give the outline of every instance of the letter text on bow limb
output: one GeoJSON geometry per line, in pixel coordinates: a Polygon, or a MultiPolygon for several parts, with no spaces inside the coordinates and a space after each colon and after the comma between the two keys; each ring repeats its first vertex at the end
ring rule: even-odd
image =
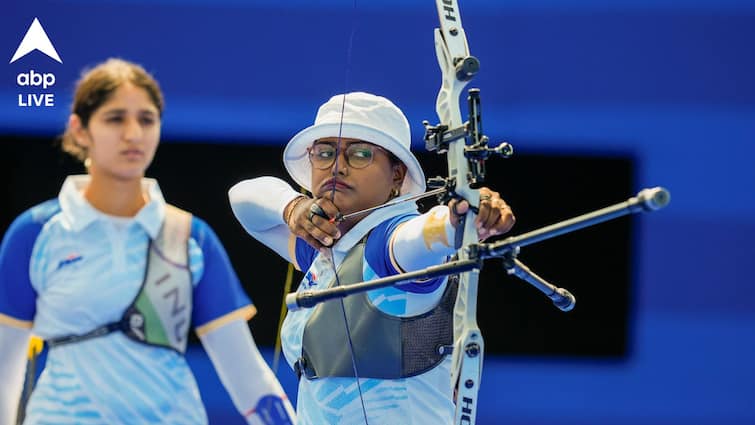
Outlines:
{"type": "MultiPolygon", "coordinates": [[[[475,424],[479,389],[483,360],[484,342],[476,320],[477,295],[479,268],[471,270],[460,274],[458,294],[454,310],[454,344],[451,383],[456,399],[456,408],[454,424],[475,424]]],[[[436,110],[441,124],[451,130],[463,127],[458,99],[462,91],[479,67],[477,60],[470,55],[465,34],[461,22],[457,0],[436,0],[441,27],[435,30],[435,44],[438,62],[442,72],[442,83],[436,102],[436,110]]],[[[448,178],[453,180],[454,191],[473,205],[479,205],[479,192],[469,187],[467,176],[469,172],[468,162],[465,156],[465,137],[448,141],[448,178]]],[[[463,236],[457,234],[456,243],[460,260],[466,257],[463,247],[477,242],[477,234],[471,208],[457,231],[463,236]]]]}

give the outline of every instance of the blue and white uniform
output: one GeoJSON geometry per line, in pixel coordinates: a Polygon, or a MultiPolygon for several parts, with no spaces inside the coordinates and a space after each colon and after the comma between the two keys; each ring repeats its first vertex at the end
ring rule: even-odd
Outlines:
{"type": "MultiPolygon", "coordinates": [[[[381,379],[359,378],[369,424],[446,424],[451,422],[453,413],[449,383],[451,360],[448,355],[440,365],[423,374],[413,377],[397,379],[381,379]]],[[[301,377],[299,384],[297,404],[299,424],[365,424],[359,392],[354,378],[323,378],[311,380],[301,377]]],[[[389,257],[389,240],[397,226],[417,216],[416,205],[404,205],[377,211],[361,221],[341,238],[333,249],[336,266],[342,261],[348,251],[369,232],[363,262],[363,280],[370,280],[399,273],[389,257]]],[[[368,298],[381,311],[394,316],[412,316],[426,312],[437,304],[445,288],[444,279],[437,279],[423,284],[409,284],[400,288],[384,288],[367,292],[368,298]]],[[[332,262],[298,238],[295,247],[296,265],[306,273],[298,291],[324,289],[333,278],[334,268],[332,262]]],[[[293,366],[301,355],[303,328],[315,309],[304,309],[288,313],[282,328],[282,347],[287,360],[293,366]]]]}
{"type": "MultiPolygon", "coordinates": [[[[33,207],[17,218],[5,235],[0,253],[0,324],[15,327],[25,327],[44,339],[88,332],[104,324],[117,321],[139,292],[145,273],[148,241],[157,237],[164,219],[166,205],[156,181],[144,178],[143,187],[150,200],[134,217],[126,218],[108,216],[93,208],[84,198],[81,191],[88,182],[88,176],[71,176],[65,182],[58,198],[33,207]]],[[[104,336],[51,349],[43,372],[27,407],[26,423],[83,424],[206,424],[207,420],[196,383],[183,356],[176,351],[143,344],[130,339],[119,331],[104,336]]],[[[212,229],[203,220],[193,217],[189,242],[189,265],[193,280],[193,301],[192,322],[198,332],[207,332],[234,320],[248,320],[256,311],[243,291],[224,249],[212,229]]]]}
{"type": "MultiPolygon", "coordinates": [[[[235,215],[250,234],[292,262],[305,273],[298,291],[324,289],[334,277],[334,273],[349,251],[369,233],[365,249],[362,272],[364,280],[396,274],[401,269],[413,269],[439,263],[454,250],[447,246],[432,245],[434,249],[426,248],[422,235],[423,219],[440,217],[444,219],[443,232],[452,235],[453,228],[447,224],[447,207],[438,207],[436,211],[420,216],[414,203],[399,204],[372,212],[342,236],[332,248],[332,260],[323,255],[300,239],[293,239],[282,219],[283,208],[297,195],[285,182],[268,177],[243,181],[231,189],[230,198],[235,215]]],[[[417,376],[398,379],[359,378],[369,424],[446,424],[452,422],[454,410],[450,380],[451,358],[447,356],[438,366],[417,376]]],[[[342,424],[364,424],[365,420],[356,379],[351,377],[327,377],[310,380],[303,377],[298,381],[297,416],[299,425],[342,424]]],[[[437,305],[446,287],[446,278],[369,291],[369,301],[380,310],[392,316],[413,316],[429,311],[437,305]]],[[[292,367],[301,356],[304,328],[315,309],[303,309],[286,314],[281,337],[284,356],[292,367]]],[[[346,345],[341,350],[350,350],[346,345]]]]}

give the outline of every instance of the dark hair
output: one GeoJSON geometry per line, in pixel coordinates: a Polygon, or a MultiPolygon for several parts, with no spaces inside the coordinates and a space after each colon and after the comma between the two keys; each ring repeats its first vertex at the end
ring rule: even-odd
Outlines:
{"type": "MultiPolygon", "coordinates": [[[[148,94],[154,105],[162,116],[164,101],[159,85],[152,75],[139,65],[122,59],[111,58],[89,70],[83,72],[81,77],[76,86],[72,108],[72,113],[78,116],[81,121],[82,126],[86,128],[93,113],[108,100],[117,89],[127,82],[144,89],[148,94]]],[[[73,136],[71,129],[67,128],[62,137],[61,145],[62,150],[83,161],[88,157],[88,149],[78,144],[73,136]]]]}
{"type": "Polygon", "coordinates": [[[396,156],[396,155],[391,152],[387,150],[386,151],[386,152],[388,155],[389,160],[392,166],[393,165],[403,164],[403,161],[396,156]]]}

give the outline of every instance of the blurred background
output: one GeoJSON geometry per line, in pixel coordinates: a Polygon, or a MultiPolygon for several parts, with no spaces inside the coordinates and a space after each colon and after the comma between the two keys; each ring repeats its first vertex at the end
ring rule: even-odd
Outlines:
{"type": "MultiPolygon", "coordinates": [[[[508,140],[516,148],[513,158],[489,162],[490,183],[513,207],[518,219],[514,235],[621,201],[645,187],[664,186],[672,192],[672,204],[657,213],[623,218],[524,248],[519,258],[546,279],[576,294],[576,310],[564,314],[526,283],[507,277],[497,261],[486,263],[481,281],[478,317],[487,347],[480,394],[478,424],[755,424],[755,312],[750,262],[755,256],[755,2],[742,0],[650,1],[461,0],[460,9],[471,52],[481,60],[481,71],[469,86],[481,88],[484,132],[494,141],[508,140]]],[[[359,90],[385,95],[405,111],[413,130],[413,147],[430,176],[446,174],[445,159],[424,152],[422,119],[437,122],[434,108],[440,77],[432,37],[439,20],[433,0],[346,1],[135,0],[7,1],[0,8],[0,77],[0,236],[20,212],[56,195],[65,176],[84,169],[60,153],[55,141],[67,121],[73,88],[82,70],[112,56],[139,62],[159,80],[166,96],[162,146],[148,174],[158,179],[167,200],[206,219],[218,233],[259,313],[249,326],[271,365],[287,265],[247,236],[230,213],[226,192],[237,181],[261,175],[286,176],[279,157],[289,137],[313,121],[317,107],[335,93],[359,90]],[[38,18],[63,61],[59,63],[36,51],[11,64],[10,60],[34,18],[38,18]],[[17,75],[32,72],[55,74],[55,84],[46,88],[17,85],[17,75]],[[22,106],[18,99],[45,93],[53,94],[54,106],[22,106]]],[[[188,353],[212,424],[242,423],[199,344],[194,344],[188,353]]],[[[276,371],[290,398],[296,399],[296,377],[283,361],[276,371]]]]}

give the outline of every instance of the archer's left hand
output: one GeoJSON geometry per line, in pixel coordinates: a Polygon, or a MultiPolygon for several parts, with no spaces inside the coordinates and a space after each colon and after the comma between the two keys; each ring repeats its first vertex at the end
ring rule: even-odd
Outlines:
{"type": "MultiPolygon", "coordinates": [[[[479,210],[475,219],[475,223],[477,230],[479,239],[483,240],[489,237],[502,234],[508,232],[513,226],[515,222],[515,218],[513,212],[507,203],[501,198],[499,193],[492,190],[486,187],[479,188],[480,199],[479,210]]],[[[458,226],[460,217],[464,215],[469,209],[469,203],[465,200],[452,199],[448,204],[450,212],[450,220],[452,225],[458,226]]]]}

